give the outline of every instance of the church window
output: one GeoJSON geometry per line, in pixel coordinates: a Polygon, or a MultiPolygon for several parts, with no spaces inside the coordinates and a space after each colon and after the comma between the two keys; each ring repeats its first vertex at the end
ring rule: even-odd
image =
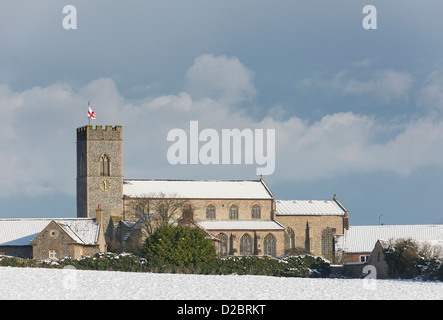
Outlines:
{"type": "Polygon", "coordinates": [[[251,211],[251,217],[256,219],[260,219],[261,217],[261,209],[259,205],[258,204],[254,204],[251,211]]]}
{"type": "Polygon", "coordinates": [[[215,219],[215,207],[212,205],[208,205],[206,209],[206,218],[209,219],[215,219]]]}
{"type": "Polygon", "coordinates": [[[248,234],[244,234],[240,239],[240,255],[252,255],[252,240],[250,235],[248,234]]]}
{"type": "Polygon", "coordinates": [[[322,237],[321,241],[322,247],[322,254],[325,255],[332,254],[333,252],[333,233],[331,228],[327,228],[322,231],[322,237]]]}
{"type": "Polygon", "coordinates": [[[183,208],[183,219],[186,220],[193,220],[193,210],[191,204],[185,204],[183,208]]]}
{"type": "Polygon", "coordinates": [[[103,155],[100,157],[99,166],[100,172],[100,176],[110,176],[110,161],[108,156],[107,155],[103,155]]]}
{"type": "Polygon", "coordinates": [[[293,229],[289,227],[287,229],[287,233],[289,240],[288,238],[289,242],[289,249],[294,249],[295,247],[295,233],[293,229]]]}
{"type": "Polygon", "coordinates": [[[229,218],[232,219],[238,219],[238,207],[235,205],[231,205],[229,211],[229,218]]]}
{"type": "Polygon", "coordinates": [[[273,256],[277,255],[276,254],[276,242],[275,237],[271,234],[269,234],[265,236],[264,241],[264,255],[273,256]]]}
{"type": "Polygon", "coordinates": [[[224,257],[228,255],[228,237],[226,234],[222,233],[221,233],[217,235],[217,239],[218,237],[221,241],[220,246],[220,256],[224,257]]]}
{"type": "Polygon", "coordinates": [[[161,217],[167,217],[168,211],[168,206],[164,203],[163,203],[159,205],[158,212],[161,217]]]}
{"type": "Polygon", "coordinates": [[[138,204],[135,208],[135,216],[138,217],[142,217],[144,214],[144,205],[142,204],[138,204]]]}

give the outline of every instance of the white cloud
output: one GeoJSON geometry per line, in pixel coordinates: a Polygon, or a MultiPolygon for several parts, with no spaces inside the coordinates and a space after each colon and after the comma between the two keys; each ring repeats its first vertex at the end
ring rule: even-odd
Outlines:
{"type": "Polygon", "coordinates": [[[366,81],[351,79],[347,79],[346,76],[348,72],[344,71],[337,73],[332,79],[330,84],[332,88],[339,90],[346,94],[351,94],[358,95],[369,94],[381,98],[384,102],[389,102],[392,100],[408,100],[409,96],[409,92],[412,86],[414,79],[412,75],[406,72],[401,72],[390,69],[386,69],[375,72],[372,79],[366,81]]]}
{"type": "Polygon", "coordinates": [[[418,102],[419,104],[428,108],[431,110],[438,110],[443,111],[443,71],[433,71],[427,78],[423,86],[419,91],[418,102]]]}
{"type": "Polygon", "coordinates": [[[341,94],[359,96],[363,97],[372,96],[384,103],[388,103],[394,101],[408,101],[410,98],[410,92],[414,82],[414,78],[410,73],[388,69],[373,72],[370,78],[366,80],[354,79],[349,70],[343,70],[334,74],[329,80],[326,74],[315,75],[310,78],[306,78],[298,81],[297,85],[301,88],[315,87],[331,89],[341,94]]]}
{"type": "Polygon", "coordinates": [[[207,97],[224,101],[228,103],[240,102],[251,99],[255,96],[256,92],[253,82],[253,72],[248,69],[235,57],[217,56],[206,54],[195,59],[194,64],[187,72],[186,76],[187,88],[193,96],[198,98],[207,97]]]}

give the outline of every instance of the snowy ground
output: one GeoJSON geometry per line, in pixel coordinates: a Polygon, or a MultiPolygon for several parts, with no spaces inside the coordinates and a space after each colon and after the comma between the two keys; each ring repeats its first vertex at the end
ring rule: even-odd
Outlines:
{"type": "Polygon", "coordinates": [[[223,300],[228,299],[232,300],[319,299],[426,299],[443,300],[443,282],[422,282],[391,280],[285,278],[262,276],[216,276],[115,272],[28,268],[0,267],[0,299],[136,299],[140,299],[223,300]]]}

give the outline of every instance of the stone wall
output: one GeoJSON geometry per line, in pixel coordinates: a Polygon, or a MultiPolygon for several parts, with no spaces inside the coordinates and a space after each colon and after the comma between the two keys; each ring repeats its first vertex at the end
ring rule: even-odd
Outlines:
{"type": "MultiPolygon", "coordinates": [[[[183,199],[184,204],[191,204],[193,212],[193,220],[207,220],[206,215],[206,208],[210,205],[215,206],[215,220],[230,220],[229,215],[229,208],[233,205],[237,206],[238,210],[238,220],[272,220],[273,202],[272,200],[238,199],[191,199],[187,200],[183,199]],[[259,205],[261,213],[260,215],[260,219],[253,219],[251,216],[251,212],[252,208],[255,204],[259,205]]],[[[124,220],[135,220],[139,219],[135,215],[135,206],[139,203],[147,205],[146,200],[142,200],[127,198],[124,201],[124,220]]],[[[152,201],[162,201],[160,199],[152,201]]],[[[176,219],[181,218],[178,215],[176,219]]],[[[164,201],[168,201],[167,197],[164,201]]],[[[180,216],[183,212],[179,212],[180,216]]]]}
{"type": "Polygon", "coordinates": [[[290,228],[294,231],[295,237],[295,248],[299,248],[308,249],[311,254],[320,256],[324,256],[327,258],[322,252],[322,231],[329,227],[337,235],[342,235],[344,231],[343,224],[343,216],[321,215],[323,216],[305,215],[277,215],[275,220],[282,224],[286,229],[286,249],[290,249],[290,241],[287,229],[290,228]]]}
{"type": "Polygon", "coordinates": [[[66,256],[70,257],[74,257],[74,253],[71,247],[72,240],[56,223],[52,222],[30,243],[33,245],[33,256],[35,260],[40,260],[49,259],[49,250],[57,250],[58,259],[62,258],[66,256]]]}
{"type": "Polygon", "coordinates": [[[122,126],[107,126],[104,128],[101,126],[94,127],[90,125],[77,129],[77,217],[86,217],[95,218],[96,210],[100,204],[104,211],[104,229],[108,231],[108,225],[111,216],[115,216],[122,217],[123,178],[122,167],[122,126]],[[100,158],[105,155],[109,159],[110,175],[103,175],[100,171],[100,158]]]}

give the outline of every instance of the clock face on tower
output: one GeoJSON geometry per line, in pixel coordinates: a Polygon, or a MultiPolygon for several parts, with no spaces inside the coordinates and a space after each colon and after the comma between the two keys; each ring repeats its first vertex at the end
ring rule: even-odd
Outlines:
{"type": "Polygon", "coordinates": [[[104,179],[100,180],[99,185],[100,189],[103,191],[108,191],[111,187],[111,182],[106,178],[102,178],[104,179]]]}

